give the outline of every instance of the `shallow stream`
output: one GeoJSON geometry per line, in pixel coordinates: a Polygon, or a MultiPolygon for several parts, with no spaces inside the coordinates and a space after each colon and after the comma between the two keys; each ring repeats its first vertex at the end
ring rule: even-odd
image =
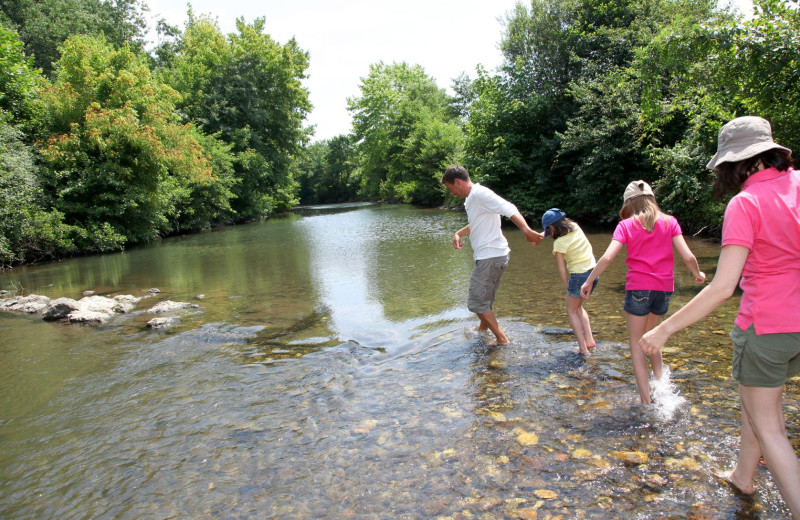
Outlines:
{"type": "MultiPolygon", "coordinates": [[[[466,222],[464,213],[370,204],[311,207],[285,217],[168,240],[120,253],[18,268],[0,274],[0,290],[78,299],[87,289],[106,296],[128,294],[143,297],[134,310],[98,326],[45,322],[37,316],[0,313],[0,519],[282,518],[564,518],[736,518],[789,518],[766,468],[758,472],[758,494],[750,500],[738,496],[712,475],[732,466],[737,449],[739,408],[736,382],[729,376],[731,351],[728,336],[738,305],[738,295],[700,324],[675,336],[664,352],[672,377],[651,408],[638,405],[621,307],[625,267],[621,257],[604,276],[587,307],[598,344],[593,356],[583,360],[571,336],[550,239],[533,248],[513,226],[506,230],[513,254],[494,308],[513,343],[493,348],[474,329],[476,321],[465,306],[472,251],[453,249],[449,237],[466,222]],[[150,306],[165,299],[196,303],[200,307],[176,314],[177,324],[163,332],[147,328],[150,306]]],[[[786,409],[790,437],[800,451],[799,388],[795,379],[787,386],[786,409]]],[[[700,290],[679,259],[672,313],[700,290]]],[[[712,277],[720,245],[712,240],[688,239],[704,270],[712,277]]],[[[610,230],[586,230],[599,258],[610,240],[610,230]]]]}

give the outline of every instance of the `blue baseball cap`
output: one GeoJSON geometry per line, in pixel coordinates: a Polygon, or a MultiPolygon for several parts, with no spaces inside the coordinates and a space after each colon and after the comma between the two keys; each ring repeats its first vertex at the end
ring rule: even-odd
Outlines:
{"type": "Polygon", "coordinates": [[[549,236],[547,229],[549,226],[555,223],[564,218],[566,214],[561,210],[557,208],[551,208],[545,212],[542,218],[542,224],[544,231],[544,235],[545,237],[549,236]]]}

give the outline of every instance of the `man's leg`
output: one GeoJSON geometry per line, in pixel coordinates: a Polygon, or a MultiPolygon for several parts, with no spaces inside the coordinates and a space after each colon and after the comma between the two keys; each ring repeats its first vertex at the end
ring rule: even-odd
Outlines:
{"type": "Polygon", "coordinates": [[[502,345],[510,343],[499,324],[493,312],[493,304],[500,279],[508,263],[508,256],[476,261],[471,277],[468,302],[468,308],[477,315],[480,320],[479,331],[490,330],[495,336],[498,344],[502,345]],[[488,311],[482,311],[488,307],[488,311]]]}
{"type": "Polygon", "coordinates": [[[481,321],[481,326],[485,323],[487,327],[495,336],[497,345],[508,345],[510,342],[498,322],[492,310],[485,313],[479,313],[477,314],[481,321]]]}

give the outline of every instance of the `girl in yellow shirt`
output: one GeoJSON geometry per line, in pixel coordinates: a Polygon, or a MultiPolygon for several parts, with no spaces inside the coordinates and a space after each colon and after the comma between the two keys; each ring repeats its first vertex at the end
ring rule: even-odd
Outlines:
{"type": "MultiPolygon", "coordinates": [[[[593,337],[589,317],[583,306],[583,300],[579,289],[588,278],[596,264],[592,247],[582,230],[575,222],[566,217],[565,213],[557,208],[552,208],[545,212],[542,218],[542,224],[545,237],[552,236],[554,240],[553,252],[556,258],[560,276],[567,289],[566,304],[567,312],[570,323],[578,343],[579,353],[583,355],[589,355],[589,349],[594,348],[596,343],[593,337]]],[[[592,287],[593,290],[597,283],[597,278],[592,287]]]]}

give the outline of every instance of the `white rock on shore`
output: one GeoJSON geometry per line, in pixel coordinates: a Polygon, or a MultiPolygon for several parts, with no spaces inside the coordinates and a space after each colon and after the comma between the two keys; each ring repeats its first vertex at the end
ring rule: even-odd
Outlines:
{"type": "Polygon", "coordinates": [[[31,294],[32,295],[14,297],[0,301],[0,311],[15,312],[34,314],[41,312],[50,302],[50,298],[41,295],[31,294]]]}
{"type": "Polygon", "coordinates": [[[102,323],[116,313],[126,313],[132,310],[141,299],[131,295],[120,295],[110,298],[102,296],[90,295],[79,300],[63,297],[52,300],[45,296],[32,294],[27,296],[21,296],[0,300],[0,311],[36,314],[41,313],[43,319],[49,321],[65,319],[74,323],[102,323]]]}

